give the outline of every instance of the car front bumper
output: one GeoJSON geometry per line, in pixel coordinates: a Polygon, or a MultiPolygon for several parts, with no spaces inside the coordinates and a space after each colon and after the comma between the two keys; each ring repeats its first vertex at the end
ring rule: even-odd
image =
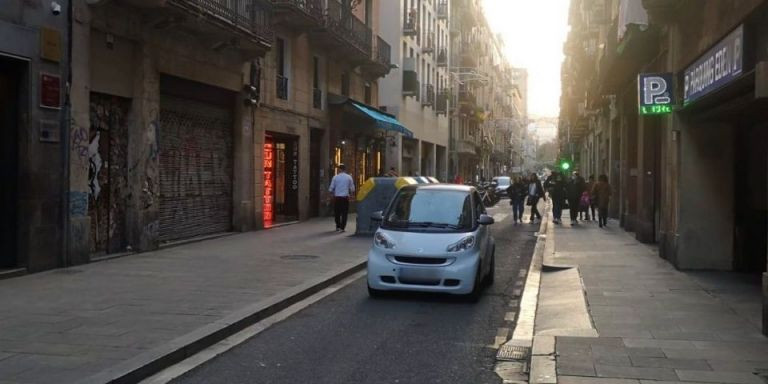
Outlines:
{"type": "Polygon", "coordinates": [[[413,262],[404,263],[397,261],[398,254],[394,252],[386,252],[380,248],[374,247],[369,251],[367,269],[368,274],[367,278],[369,287],[377,290],[392,291],[413,291],[447,293],[460,295],[472,293],[480,258],[478,251],[463,252],[453,255],[425,256],[403,255],[413,262]],[[419,263],[419,259],[431,259],[436,257],[446,259],[445,263],[434,265],[419,263]]]}

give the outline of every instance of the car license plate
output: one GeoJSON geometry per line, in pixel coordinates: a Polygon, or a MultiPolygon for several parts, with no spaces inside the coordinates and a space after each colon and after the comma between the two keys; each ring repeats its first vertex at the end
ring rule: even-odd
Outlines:
{"type": "Polygon", "coordinates": [[[402,267],[399,271],[399,278],[407,280],[432,280],[439,279],[440,275],[439,271],[438,271],[433,268],[416,268],[402,267]]]}

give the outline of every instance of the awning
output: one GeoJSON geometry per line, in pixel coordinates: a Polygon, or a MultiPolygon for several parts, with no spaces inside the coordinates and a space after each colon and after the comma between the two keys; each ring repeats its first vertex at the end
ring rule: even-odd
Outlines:
{"type": "Polygon", "coordinates": [[[402,133],[406,137],[411,138],[413,137],[413,133],[405,127],[395,118],[358,103],[350,103],[356,108],[364,113],[372,119],[373,119],[377,127],[381,129],[402,133]]]}
{"type": "Polygon", "coordinates": [[[373,123],[374,127],[379,129],[397,132],[408,138],[413,138],[413,133],[408,129],[392,115],[368,105],[358,102],[347,97],[329,93],[327,101],[329,105],[340,107],[344,112],[349,113],[373,123]]]}

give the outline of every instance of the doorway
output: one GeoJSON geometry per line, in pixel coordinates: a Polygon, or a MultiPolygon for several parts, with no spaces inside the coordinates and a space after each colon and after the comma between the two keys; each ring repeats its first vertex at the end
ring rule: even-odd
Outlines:
{"type": "Polygon", "coordinates": [[[23,62],[9,58],[0,57],[0,175],[3,181],[3,186],[0,190],[0,209],[3,213],[3,218],[0,222],[0,269],[18,267],[18,245],[17,241],[18,221],[18,171],[19,167],[18,154],[19,111],[22,106],[20,102],[22,93],[21,86],[25,66],[23,62]]]}
{"type": "Polygon", "coordinates": [[[734,230],[734,270],[749,273],[761,273],[766,271],[766,256],[768,249],[766,238],[768,231],[768,206],[767,202],[768,188],[768,152],[765,147],[768,142],[768,123],[749,123],[743,125],[737,130],[735,143],[734,180],[735,185],[734,214],[735,221],[734,230]]]}
{"type": "Polygon", "coordinates": [[[299,181],[299,137],[271,132],[267,132],[265,137],[264,158],[264,227],[270,227],[277,224],[295,221],[299,220],[298,203],[299,181]]]}

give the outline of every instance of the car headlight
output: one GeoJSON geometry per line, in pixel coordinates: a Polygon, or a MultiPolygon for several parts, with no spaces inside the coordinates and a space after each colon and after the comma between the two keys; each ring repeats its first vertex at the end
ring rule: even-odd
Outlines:
{"type": "Polygon", "coordinates": [[[388,236],[380,232],[376,232],[374,236],[374,245],[381,248],[390,249],[395,248],[395,242],[388,236]]]}
{"type": "Polygon", "coordinates": [[[460,240],[459,241],[448,246],[447,249],[448,252],[459,252],[467,250],[473,248],[475,244],[475,238],[474,234],[469,236],[465,237],[460,240]]]}

